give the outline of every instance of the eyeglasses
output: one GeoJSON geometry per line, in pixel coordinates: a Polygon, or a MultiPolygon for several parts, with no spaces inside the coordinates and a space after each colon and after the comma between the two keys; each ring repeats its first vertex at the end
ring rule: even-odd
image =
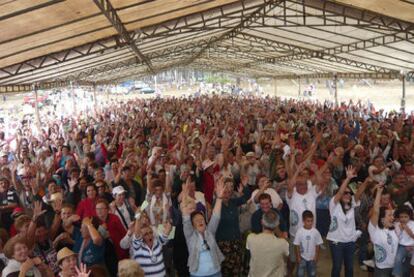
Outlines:
{"type": "Polygon", "coordinates": [[[343,193],[345,194],[343,195],[352,195],[353,193],[349,191],[347,191],[343,193]]]}

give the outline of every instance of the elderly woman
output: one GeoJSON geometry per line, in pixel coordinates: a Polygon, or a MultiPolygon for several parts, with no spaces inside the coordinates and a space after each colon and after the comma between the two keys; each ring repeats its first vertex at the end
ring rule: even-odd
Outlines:
{"type": "Polygon", "coordinates": [[[152,228],[149,226],[141,226],[142,222],[140,220],[136,220],[135,225],[134,236],[132,240],[132,256],[136,262],[142,266],[144,270],[146,275],[150,276],[159,277],[164,277],[166,274],[162,248],[169,240],[169,235],[172,229],[172,225],[169,223],[165,223],[163,226],[163,230],[162,234],[155,235],[152,228]]]}
{"type": "Polygon", "coordinates": [[[9,240],[6,244],[4,248],[5,255],[9,260],[7,265],[2,272],[2,276],[7,277],[17,276],[21,277],[25,276],[46,277],[50,277],[54,276],[52,271],[48,266],[44,264],[40,258],[33,258],[33,259],[29,257],[29,249],[24,239],[18,236],[16,236],[9,240]]]}
{"type": "Polygon", "coordinates": [[[139,264],[138,264],[133,260],[128,259],[124,259],[119,262],[118,267],[118,276],[121,277],[144,277],[145,275],[144,271],[142,269],[139,264]]]}
{"type": "Polygon", "coordinates": [[[217,196],[210,222],[206,226],[206,219],[203,213],[194,210],[196,206],[186,200],[183,201],[182,209],[184,229],[184,232],[189,252],[189,256],[188,265],[191,276],[200,276],[217,277],[221,276],[220,269],[220,265],[224,258],[215,240],[215,234],[220,220],[221,212],[222,200],[224,192],[224,185],[222,181],[217,184],[216,192],[217,196]]]}
{"type": "Polygon", "coordinates": [[[217,242],[225,257],[225,259],[222,265],[222,270],[223,276],[237,276],[241,272],[242,264],[242,257],[243,245],[241,237],[240,225],[239,223],[240,207],[247,202],[250,197],[250,190],[247,184],[248,179],[242,177],[242,182],[239,187],[239,191],[243,191],[243,195],[239,197],[232,197],[234,191],[233,184],[233,180],[228,178],[224,179],[225,188],[222,199],[223,205],[222,205],[220,221],[216,234],[217,242]]]}

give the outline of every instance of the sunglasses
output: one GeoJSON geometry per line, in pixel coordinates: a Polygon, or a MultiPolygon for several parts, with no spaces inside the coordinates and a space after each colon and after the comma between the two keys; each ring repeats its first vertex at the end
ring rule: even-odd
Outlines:
{"type": "Polygon", "coordinates": [[[344,191],[344,195],[352,195],[354,194],[350,191],[346,191],[345,193],[344,191]]]}

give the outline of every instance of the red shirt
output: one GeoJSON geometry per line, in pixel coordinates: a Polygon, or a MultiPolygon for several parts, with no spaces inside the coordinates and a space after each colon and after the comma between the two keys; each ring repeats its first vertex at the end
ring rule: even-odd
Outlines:
{"type": "Polygon", "coordinates": [[[127,259],[129,258],[129,254],[127,250],[122,249],[120,246],[120,242],[125,235],[126,235],[126,231],[120,220],[116,215],[109,213],[106,222],[101,221],[101,225],[102,224],[106,223],[106,228],[112,241],[113,242],[118,260],[127,259]]]}
{"type": "Polygon", "coordinates": [[[90,217],[95,216],[96,218],[96,212],[95,205],[96,199],[95,199],[85,198],[87,199],[83,199],[78,205],[76,210],[76,214],[80,216],[81,220],[82,219],[85,217],[90,217]]]}
{"type": "Polygon", "coordinates": [[[203,193],[204,191],[205,198],[208,203],[212,204],[214,188],[214,176],[209,173],[205,171],[203,174],[202,179],[203,193]]]}

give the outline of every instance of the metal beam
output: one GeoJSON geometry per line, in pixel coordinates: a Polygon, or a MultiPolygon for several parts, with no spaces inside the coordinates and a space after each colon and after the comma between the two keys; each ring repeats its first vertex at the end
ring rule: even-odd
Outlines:
{"type": "MultiPolygon", "coordinates": [[[[30,84],[10,85],[0,85],[0,93],[15,93],[28,92],[33,91],[33,89],[34,85],[36,85],[39,90],[49,90],[57,88],[67,87],[74,81],[65,80],[67,81],[55,80],[57,81],[49,82],[43,82],[36,84],[30,84]]],[[[80,81],[75,81],[76,85],[83,86],[92,86],[96,83],[92,82],[80,81]]],[[[96,82],[97,85],[105,85],[110,84],[110,82],[96,82]]]]}
{"type": "Polygon", "coordinates": [[[287,0],[287,1],[326,12],[336,14],[344,17],[345,18],[350,18],[361,21],[369,23],[374,24],[381,27],[386,27],[391,30],[399,31],[404,32],[410,32],[414,31],[414,24],[393,18],[366,10],[358,9],[351,7],[339,4],[332,1],[320,0],[287,0]]]}
{"type": "Polygon", "coordinates": [[[124,26],[116,11],[113,7],[109,0],[94,0],[94,3],[98,6],[101,11],[111,23],[121,37],[124,41],[130,47],[134,53],[139,59],[147,65],[151,73],[156,74],[152,67],[150,60],[141,53],[130,34],[124,26]]]}
{"type": "Polygon", "coordinates": [[[298,75],[275,75],[274,78],[282,80],[288,80],[292,79],[296,80],[300,75],[300,78],[311,79],[330,79],[334,78],[334,74],[336,74],[337,78],[344,79],[399,79],[401,74],[397,73],[362,73],[340,72],[333,73],[335,72],[333,72],[331,73],[306,74],[298,75]]]}
{"type": "Polygon", "coordinates": [[[262,12],[266,14],[266,9],[271,10],[284,1],[282,0],[264,0],[264,3],[258,8],[250,14],[242,19],[239,24],[228,31],[225,32],[215,40],[211,42],[200,50],[197,54],[193,56],[188,60],[183,63],[186,65],[190,64],[198,58],[209,48],[210,48],[213,43],[218,42],[222,40],[228,36],[235,35],[241,31],[242,29],[247,27],[257,20],[262,12]]]}
{"type": "MultiPolygon", "coordinates": [[[[18,76],[29,73],[32,77],[39,70],[47,69],[61,71],[62,64],[65,64],[79,60],[88,59],[97,55],[110,52],[116,52],[120,49],[124,49],[126,45],[121,36],[118,35],[99,40],[94,42],[49,54],[36,58],[2,68],[0,68],[0,81],[8,83],[10,77],[18,76]]],[[[143,43],[152,39],[174,35],[193,32],[180,30],[184,27],[188,27],[200,25],[207,26],[213,24],[218,24],[224,27],[224,20],[221,19],[222,16],[231,15],[237,15],[241,16],[245,12],[255,9],[261,5],[253,5],[246,7],[237,3],[233,3],[218,7],[196,13],[180,17],[157,24],[133,31],[129,32],[129,36],[133,39],[135,43],[143,43]]],[[[19,82],[13,80],[12,83],[19,82]]]]}

